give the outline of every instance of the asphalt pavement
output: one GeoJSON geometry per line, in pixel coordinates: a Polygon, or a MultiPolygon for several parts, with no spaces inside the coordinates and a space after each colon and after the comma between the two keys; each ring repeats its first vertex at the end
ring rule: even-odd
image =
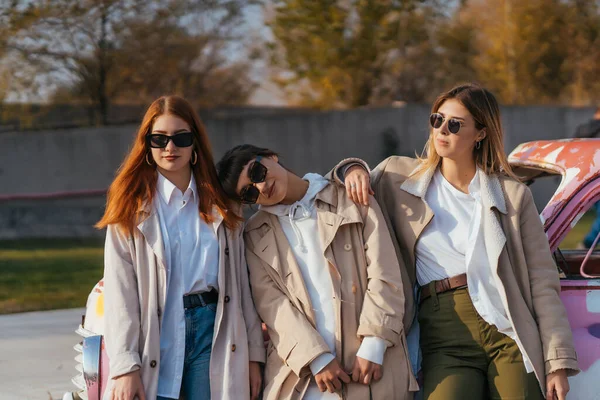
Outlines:
{"type": "Polygon", "coordinates": [[[63,394],[68,391],[74,391],[75,387],[71,382],[71,378],[77,374],[74,358],[77,354],[72,347],[82,339],[74,332],[81,320],[81,316],[84,312],[83,308],[74,309],[4,315],[0,315],[0,400],[39,400],[62,399],[63,394]]]}

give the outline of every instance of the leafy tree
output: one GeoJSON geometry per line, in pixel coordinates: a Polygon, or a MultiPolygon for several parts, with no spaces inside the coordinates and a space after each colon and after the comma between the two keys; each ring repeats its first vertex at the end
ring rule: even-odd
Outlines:
{"type": "MultiPolygon", "coordinates": [[[[396,97],[398,90],[398,75],[407,68],[406,64],[398,63],[398,59],[409,59],[405,47],[420,39],[405,32],[406,27],[418,30],[418,22],[411,20],[427,1],[363,0],[274,0],[273,5],[273,16],[269,24],[275,40],[271,45],[272,63],[288,73],[278,75],[275,80],[284,88],[300,94],[300,104],[321,108],[340,107],[355,107],[386,102],[396,97]]],[[[412,92],[406,81],[400,86],[401,91],[412,92]]]]}
{"type": "Polygon", "coordinates": [[[127,0],[13,0],[14,6],[9,9],[13,28],[0,34],[7,48],[23,57],[27,66],[36,70],[38,76],[46,76],[55,94],[53,101],[68,101],[92,105],[96,111],[96,119],[99,124],[107,124],[109,104],[117,102],[147,102],[158,95],[173,93],[185,95],[198,104],[245,103],[255,86],[251,78],[251,60],[235,63],[230,62],[227,55],[233,42],[241,40],[240,26],[243,21],[244,7],[255,4],[256,0],[127,0]],[[214,90],[214,82],[226,83],[224,90],[214,90]]]}

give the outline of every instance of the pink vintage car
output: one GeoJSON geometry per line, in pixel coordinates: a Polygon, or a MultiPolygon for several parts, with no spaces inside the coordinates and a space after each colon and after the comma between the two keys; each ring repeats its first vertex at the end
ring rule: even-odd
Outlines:
{"type": "Polygon", "coordinates": [[[509,161],[517,174],[527,183],[550,176],[560,177],[560,184],[543,210],[541,216],[551,249],[554,253],[555,260],[561,274],[561,297],[566,307],[569,321],[572,329],[580,367],[583,372],[570,379],[571,390],[567,398],[579,400],[600,399],[600,251],[593,248],[588,250],[570,249],[561,248],[561,244],[569,232],[581,218],[600,198],[600,139],[569,139],[525,143],[517,147],[509,156],[509,161]]]}
{"type": "MultiPolygon", "coordinates": [[[[570,378],[571,391],[567,397],[571,400],[583,400],[600,399],[600,251],[569,249],[562,249],[560,245],[571,229],[580,219],[600,198],[600,139],[571,139],[563,140],[536,141],[520,145],[509,155],[509,161],[520,178],[527,183],[554,176],[560,179],[560,184],[541,213],[541,217],[560,273],[562,290],[561,297],[566,307],[582,372],[577,376],[570,378]]],[[[76,357],[83,363],[78,368],[79,372],[72,381],[80,388],[79,392],[65,394],[64,400],[70,400],[79,398],[93,400],[102,399],[108,375],[108,364],[102,338],[103,300],[103,285],[101,280],[93,289],[88,299],[85,320],[76,331],[85,339],[74,347],[83,354],[76,357]]]]}

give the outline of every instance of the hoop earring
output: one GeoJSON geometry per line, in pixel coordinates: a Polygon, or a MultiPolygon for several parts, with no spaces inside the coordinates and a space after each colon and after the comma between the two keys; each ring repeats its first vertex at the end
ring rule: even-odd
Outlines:
{"type": "Polygon", "coordinates": [[[150,161],[148,156],[149,156],[150,153],[148,152],[147,154],[146,152],[145,159],[148,165],[152,166],[153,164],[154,163],[150,161]]]}
{"type": "Polygon", "coordinates": [[[193,150],[191,162],[192,165],[196,165],[197,161],[197,154],[195,150],[193,150]]]}
{"type": "Polygon", "coordinates": [[[479,141],[477,142],[476,143],[475,147],[478,151],[481,147],[481,141],[479,141]]]}

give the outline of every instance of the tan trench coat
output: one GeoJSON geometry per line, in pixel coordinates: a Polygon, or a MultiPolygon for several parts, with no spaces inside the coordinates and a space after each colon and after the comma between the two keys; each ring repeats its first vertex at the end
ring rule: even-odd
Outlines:
{"type": "MultiPolygon", "coordinates": [[[[141,375],[147,399],[156,399],[160,361],[160,334],[162,315],[166,298],[166,285],[165,252],[158,215],[152,206],[145,206],[141,215],[141,221],[131,236],[127,236],[115,226],[108,226],[105,247],[105,273],[104,278],[105,292],[105,339],[110,362],[110,377],[115,377],[141,368],[141,375]]],[[[215,400],[228,399],[234,400],[249,399],[249,361],[265,362],[265,351],[260,322],[252,301],[243,249],[242,229],[231,232],[221,223],[217,231],[219,246],[219,294],[210,364],[211,388],[211,398],[215,400]]]]}
{"type": "MultiPolygon", "coordinates": [[[[484,238],[492,271],[497,271],[499,279],[499,291],[510,320],[532,363],[543,393],[546,393],[546,375],[559,369],[566,369],[569,376],[579,372],[571,331],[564,306],[559,298],[560,286],[558,271],[552,257],[547,239],[530,190],[526,185],[504,176],[484,176],[481,183],[481,196],[484,212],[482,220],[484,227],[484,238]]],[[[416,282],[415,246],[419,237],[434,215],[424,200],[425,193],[436,169],[430,170],[419,176],[411,176],[419,166],[419,162],[412,158],[392,156],[383,161],[371,173],[371,184],[382,210],[395,243],[399,257],[408,268],[403,271],[404,292],[409,294],[416,282]]],[[[415,310],[415,300],[407,295],[404,322],[405,329],[409,329],[415,310]]],[[[338,169],[351,161],[363,162],[358,159],[349,159],[341,162],[333,171],[339,184],[338,169]]]]}
{"type": "MultiPolygon", "coordinates": [[[[412,395],[408,390],[419,389],[410,370],[402,321],[404,297],[398,263],[389,234],[379,208],[373,200],[372,207],[357,206],[346,197],[345,190],[334,184],[330,184],[316,196],[319,236],[324,248],[324,255],[329,262],[335,298],[334,303],[336,315],[336,354],[342,368],[350,372],[363,336],[377,336],[385,339],[390,347],[386,350],[383,367],[383,379],[369,386],[353,383],[343,386],[340,397],[346,399],[369,399],[370,393],[373,399],[411,399],[412,395]]],[[[268,351],[265,379],[265,399],[302,399],[312,376],[309,365],[316,357],[330,350],[315,328],[315,318],[308,293],[299,268],[277,217],[260,210],[247,224],[245,231],[246,251],[254,300],[259,314],[267,326],[271,339],[268,351]]]]}

